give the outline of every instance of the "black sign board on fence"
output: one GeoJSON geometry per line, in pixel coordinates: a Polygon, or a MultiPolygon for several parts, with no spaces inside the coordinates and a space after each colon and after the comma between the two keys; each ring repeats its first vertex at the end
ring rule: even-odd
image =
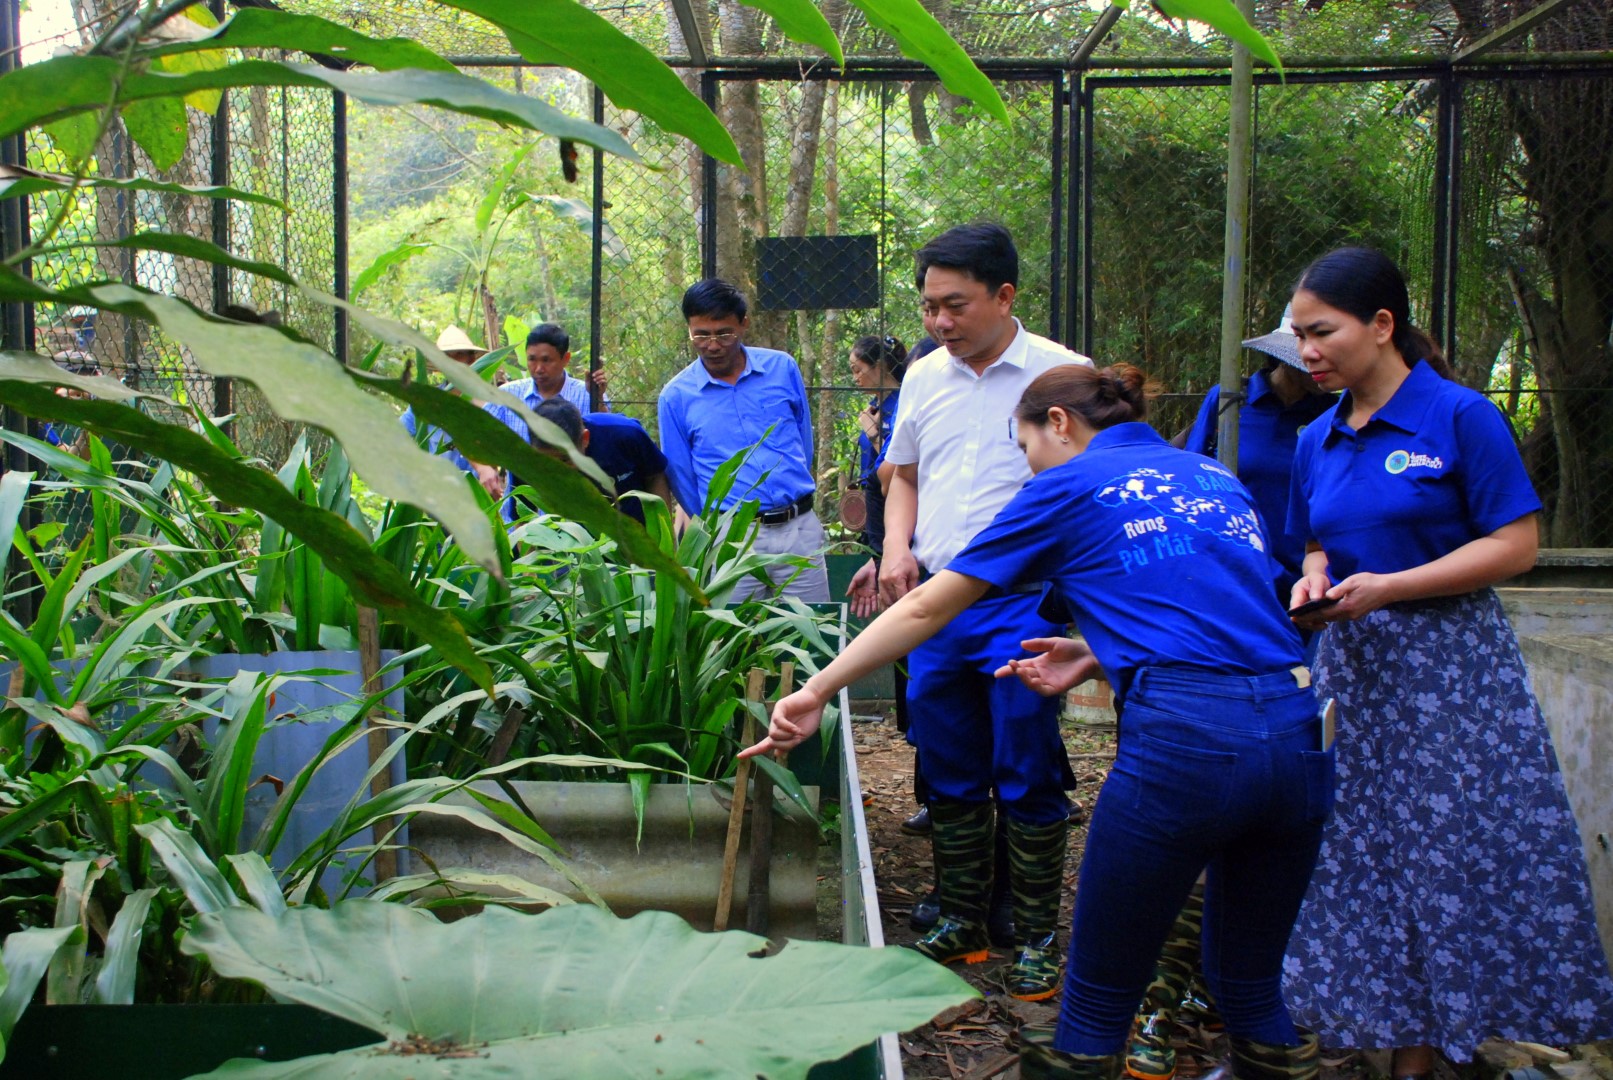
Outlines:
{"type": "Polygon", "coordinates": [[[875,307],[879,302],[879,277],[876,236],[868,235],[781,237],[757,239],[757,307],[762,310],[857,309],[875,307]]]}

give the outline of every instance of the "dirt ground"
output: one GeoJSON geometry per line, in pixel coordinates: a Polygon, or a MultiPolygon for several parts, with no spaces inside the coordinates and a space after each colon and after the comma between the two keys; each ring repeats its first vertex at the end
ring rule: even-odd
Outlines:
{"type": "MultiPolygon", "coordinates": [[[[911,906],[931,887],[932,865],[928,838],[903,834],[899,824],[916,810],[911,787],[912,752],[889,718],[855,723],[854,731],[885,939],[891,946],[912,942],[918,936],[907,927],[911,906]]],[[[1005,994],[1003,980],[1012,957],[1006,950],[993,949],[990,962],[956,968],[985,998],[939,1017],[935,1022],[901,1036],[904,1069],[907,1078],[957,1080],[1018,1080],[1017,1055],[1007,1047],[1009,1036],[1023,1023],[1050,1022],[1056,1014],[1057,999],[1046,1003],[1020,1002],[1005,994]]],[[[1114,755],[1114,728],[1065,721],[1065,741],[1079,784],[1074,796],[1082,812],[1071,830],[1060,924],[1061,945],[1067,945],[1071,903],[1085,840],[1085,815],[1092,805],[1114,755]]],[[[1190,1080],[1212,1066],[1225,1052],[1224,1040],[1184,1029],[1177,1040],[1178,1076],[1190,1080]]],[[[1322,1080],[1365,1080],[1386,1073],[1387,1054],[1325,1051],[1322,1080]]],[[[1442,1062],[1437,1080],[1457,1080],[1457,1074],[1442,1062]]]]}

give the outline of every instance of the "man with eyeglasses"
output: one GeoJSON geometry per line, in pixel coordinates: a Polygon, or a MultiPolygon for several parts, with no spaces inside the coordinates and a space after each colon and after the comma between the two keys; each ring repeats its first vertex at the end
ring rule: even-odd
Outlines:
{"type": "Polygon", "coordinates": [[[682,309],[697,359],[673,377],[659,395],[659,430],[672,491],[686,513],[697,516],[705,508],[709,483],[718,469],[738,452],[750,451],[720,509],[755,499],[761,506],[757,553],[798,555],[808,560],[806,567],[778,566],[768,569],[776,586],[806,602],[829,602],[830,596],[823,555],[825,532],[813,508],[815,483],[811,469],[813,433],[804,383],[796,359],[784,352],[744,344],[749,308],[745,296],[729,282],[713,278],[696,283],[683,294],[682,309]]]}
{"type": "MultiPolygon", "coordinates": [[[[914,948],[941,963],[976,962],[988,957],[988,915],[994,875],[994,796],[1005,816],[1016,955],[1006,983],[1010,995],[1027,1001],[1050,998],[1060,986],[1055,930],[1062,888],[1068,809],[1063,792],[1066,759],[1058,727],[1061,698],[1042,698],[1013,678],[995,679],[996,668],[1022,653],[1021,640],[1062,635],[1062,628],[1041,616],[1039,590],[989,593],[908,657],[909,739],[916,745],[928,792],[933,845],[940,893],[940,921],[914,948]]],[[[1091,360],[1025,330],[1013,314],[1019,259],[1009,230],[992,223],[952,228],[919,250],[916,273],[925,331],[942,346],[909,365],[886,461],[896,467],[887,492],[884,554],[879,575],[883,598],[892,604],[926,577],[944,569],[1032,476],[1009,422],[1025,388],[1047,369],[1091,360]]]]}

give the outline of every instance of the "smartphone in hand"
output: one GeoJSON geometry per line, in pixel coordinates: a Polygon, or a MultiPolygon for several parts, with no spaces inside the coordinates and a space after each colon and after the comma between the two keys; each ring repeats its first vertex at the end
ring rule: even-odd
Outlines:
{"type": "Polygon", "coordinates": [[[1340,602],[1340,598],[1328,597],[1324,597],[1307,602],[1289,610],[1288,613],[1291,619],[1298,619],[1331,607],[1340,602]]]}

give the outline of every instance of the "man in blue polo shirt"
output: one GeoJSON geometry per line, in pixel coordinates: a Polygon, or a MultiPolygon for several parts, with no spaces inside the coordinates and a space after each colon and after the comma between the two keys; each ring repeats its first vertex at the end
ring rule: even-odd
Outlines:
{"type": "MultiPolygon", "coordinates": [[[[532,328],[525,342],[525,357],[529,377],[511,382],[503,388],[535,410],[542,401],[557,397],[568,401],[583,413],[591,410],[590,393],[587,383],[571,375],[568,369],[572,359],[569,334],[557,324],[543,323],[532,328]]],[[[602,368],[592,373],[591,379],[601,391],[601,409],[608,410],[610,401],[602,394],[608,381],[602,368]]]]}
{"type": "MultiPolygon", "coordinates": [[[[672,495],[666,478],[667,460],[640,423],[632,418],[606,413],[580,413],[569,401],[553,398],[543,402],[534,410],[538,416],[554,423],[569,436],[575,446],[589,457],[612,479],[618,499],[618,509],[642,523],[645,517],[639,499],[625,496],[630,492],[649,492],[671,505],[672,495]]],[[[520,478],[512,478],[512,491],[520,486],[520,478]]],[[[528,501],[518,495],[518,501],[528,501]]]]}
{"type": "Polygon", "coordinates": [[[749,305],[741,292],[727,281],[707,278],[688,289],[681,301],[690,339],[699,357],[669,381],[659,397],[659,428],[672,490],[685,512],[698,515],[705,508],[708,486],[716,471],[736,453],[750,451],[721,507],[727,509],[749,499],[760,503],[757,553],[797,555],[808,560],[807,567],[777,566],[768,569],[774,583],[805,602],[828,602],[830,597],[823,553],[827,538],[813,507],[815,482],[810,468],[814,443],[804,383],[796,360],[785,352],[745,345],[749,305]]]}

